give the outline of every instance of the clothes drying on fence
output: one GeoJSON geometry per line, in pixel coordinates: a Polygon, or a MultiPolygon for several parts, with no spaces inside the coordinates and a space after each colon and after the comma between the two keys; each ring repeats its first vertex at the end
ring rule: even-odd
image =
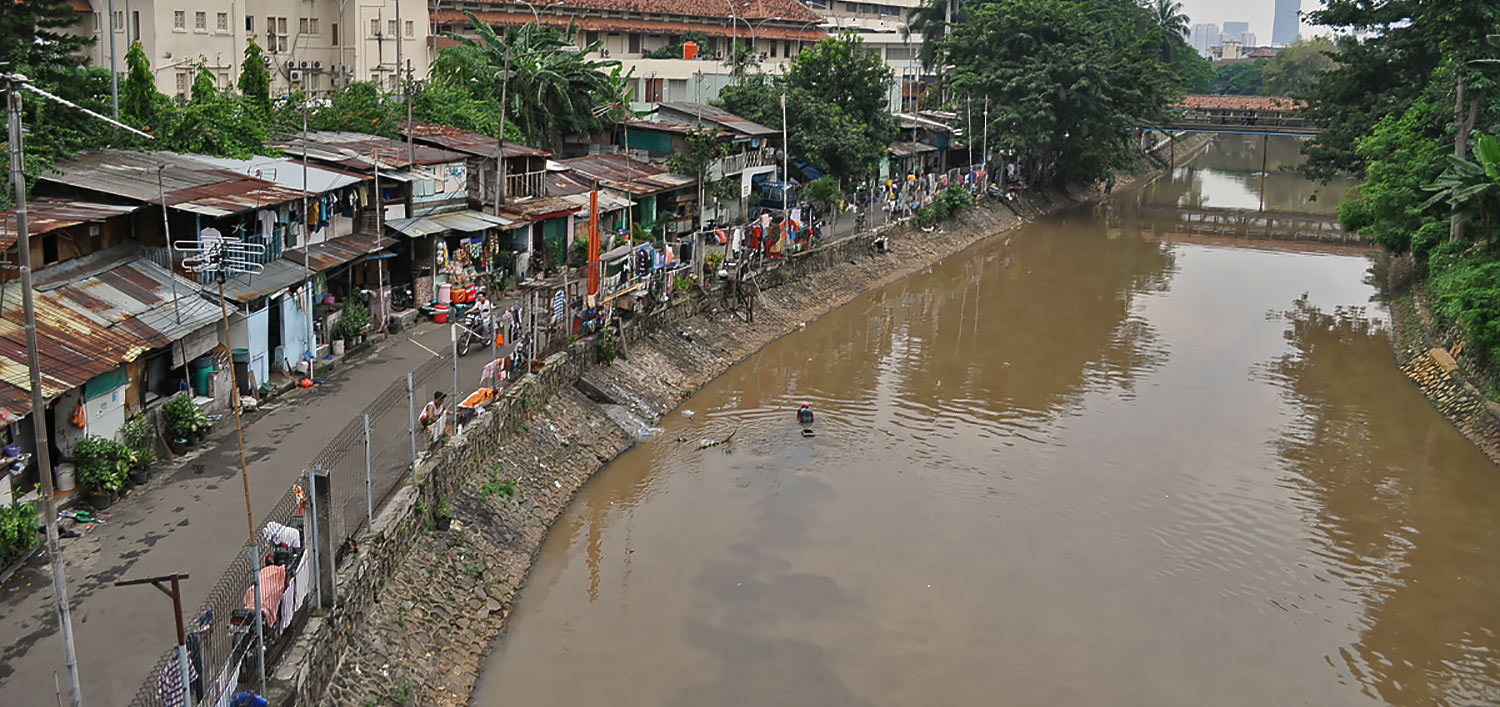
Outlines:
{"type": "MultiPolygon", "coordinates": [[[[163,666],[159,674],[155,693],[165,707],[184,707],[187,703],[184,684],[181,678],[180,660],[175,659],[175,654],[173,659],[167,661],[163,666]]],[[[199,678],[196,668],[190,659],[188,666],[189,682],[196,682],[199,678]]]]}
{"type": "MultiPolygon", "coordinates": [[[[285,567],[278,565],[268,565],[260,570],[259,575],[261,606],[268,624],[277,625],[282,595],[285,590],[288,578],[285,567]]],[[[255,587],[253,583],[246,591],[244,595],[244,607],[253,610],[255,606],[255,587]]]]}
{"type": "Polygon", "coordinates": [[[296,613],[305,603],[306,599],[311,593],[313,578],[313,564],[310,559],[311,553],[303,553],[291,578],[291,583],[283,593],[280,607],[278,627],[283,630],[289,628],[296,613]]]}
{"type": "Polygon", "coordinates": [[[502,378],[509,368],[510,358],[497,358],[486,364],[480,376],[479,387],[491,387],[497,375],[497,366],[498,368],[498,373],[502,378]]]}
{"type": "Polygon", "coordinates": [[[296,549],[302,547],[301,532],[294,528],[274,522],[268,522],[262,529],[263,538],[271,545],[296,549]]]}

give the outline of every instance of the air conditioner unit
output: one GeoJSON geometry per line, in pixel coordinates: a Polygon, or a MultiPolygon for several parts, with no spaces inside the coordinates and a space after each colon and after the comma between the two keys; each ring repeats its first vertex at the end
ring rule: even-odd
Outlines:
{"type": "Polygon", "coordinates": [[[285,68],[289,71],[297,68],[297,62],[293,60],[288,60],[285,64],[285,68]]]}
{"type": "Polygon", "coordinates": [[[606,58],[610,56],[610,51],[607,49],[601,49],[600,52],[601,56],[606,58]]]}
{"type": "Polygon", "coordinates": [[[310,62],[306,60],[301,60],[299,68],[305,70],[310,68],[310,62]]]}
{"type": "Polygon", "coordinates": [[[262,58],[265,65],[269,70],[274,64],[274,60],[269,56],[262,55],[262,58]]]}
{"type": "Polygon", "coordinates": [[[351,65],[343,65],[343,73],[347,75],[352,75],[354,72],[354,67],[351,65]]]}
{"type": "Polygon", "coordinates": [[[302,80],[302,71],[291,71],[289,77],[290,81],[294,82],[298,82],[302,80]]]}
{"type": "Polygon", "coordinates": [[[320,71],[323,69],[323,65],[321,61],[312,61],[312,68],[315,70],[320,71]]]}

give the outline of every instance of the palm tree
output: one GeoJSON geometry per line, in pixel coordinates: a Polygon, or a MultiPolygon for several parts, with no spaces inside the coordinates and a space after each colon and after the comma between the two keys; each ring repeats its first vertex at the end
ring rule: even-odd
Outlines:
{"type": "Polygon", "coordinates": [[[1178,40],[1188,36],[1190,18],[1182,12],[1183,5],[1173,0],[1155,0],[1146,6],[1152,16],[1152,20],[1163,33],[1161,52],[1162,61],[1171,62],[1174,58],[1178,40]]]}
{"type": "Polygon", "coordinates": [[[620,61],[588,58],[600,48],[598,42],[576,51],[565,38],[576,33],[571,25],[563,32],[529,22],[501,37],[493,28],[468,14],[478,40],[458,37],[462,44],[442,51],[432,67],[433,81],[469,89],[475,96],[497,101],[504,95],[506,117],[532,142],[557,149],[564,134],[591,132],[612,122],[614,110],[599,110],[599,106],[617,106],[631,74],[621,71],[620,61]],[[502,80],[508,84],[502,92],[502,80]]]}

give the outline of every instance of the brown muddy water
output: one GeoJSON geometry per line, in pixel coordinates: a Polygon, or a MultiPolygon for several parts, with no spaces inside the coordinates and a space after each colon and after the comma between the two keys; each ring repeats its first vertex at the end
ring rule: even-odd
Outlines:
{"type": "Polygon", "coordinates": [[[664,429],[596,474],[555,524],[471,702],[475,705],[1079,705],[1494,704],[1500,699],[1500,472],[1441,418],[1396,368],[1366,256],[1208,246],[1121,227],[1138,200],[1178,206],[1184,179],[1216,201],[1245,200],[1246,178],[1214,163],[1224,152],[1208,155],[1105,209],[1083,210],[986,241],[918,275],[872,293],[773,344],[704,388],[661,424],[664,429]],[[800,437],[793,410],[806,399],[819,413],[814,438],[800,437]],[[696,451],[698,441],[739,429],[731,448],[696,451]]]}

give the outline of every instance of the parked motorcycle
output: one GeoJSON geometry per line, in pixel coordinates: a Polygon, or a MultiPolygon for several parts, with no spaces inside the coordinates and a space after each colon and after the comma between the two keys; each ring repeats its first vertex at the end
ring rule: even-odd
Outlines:
{"type": "Polygon", "coordinates": [[[413,307],[414,293],[410,287],[402,286],[393,288],[391,295],[391,303],[393,311],[403,311],[413,307]]]}

